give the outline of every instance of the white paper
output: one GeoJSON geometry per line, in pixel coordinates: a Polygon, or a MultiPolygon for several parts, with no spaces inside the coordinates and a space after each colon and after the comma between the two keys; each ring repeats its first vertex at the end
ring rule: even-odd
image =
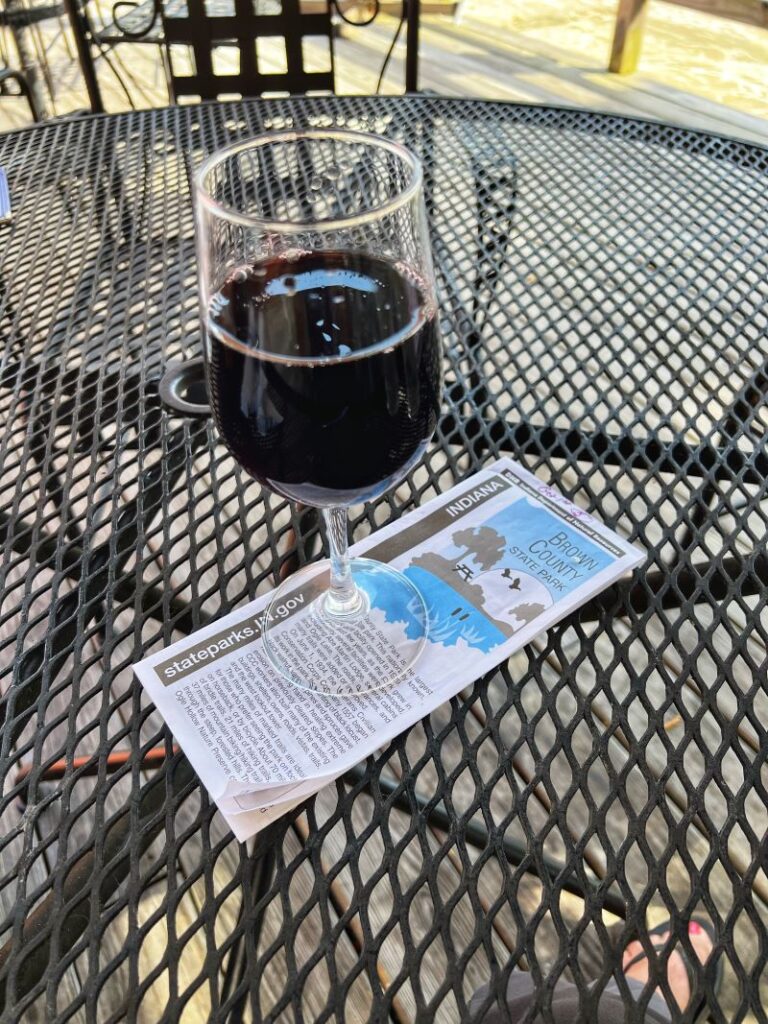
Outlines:
{"type": "MultiPolygon", "coordinates": [[[[429,612],[429,638],[417,665],[396,684],[372,693],[341,697],[297,689],[276,672],[266,657],[260,635],[268,594],[134,666],[137,675],[241,842],[368,756],[641,562],[643,554],[511,460],[504,458],[417,510],[351,547],[353,555],[370,555],[406,572],[424,596],[429,612]]],[[[314,652],[313,631],[321,628],[308,609],[309,598],[297,588],[282,604],[278,621],[282,642],[303,647],[308,665],[314,652]]],[[[372,647],[396,657],[392,638],[408,641],[410,623],[389,621],[386,606],[372,608],[370,643],[358,653],[346,651],[339,661],[338,671],[355,680],[355,657],[365,658],[372,647]]]]}

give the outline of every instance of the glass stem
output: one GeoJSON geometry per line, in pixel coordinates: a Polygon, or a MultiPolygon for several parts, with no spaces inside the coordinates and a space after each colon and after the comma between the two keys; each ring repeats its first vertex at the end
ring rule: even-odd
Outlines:
{"type": "Polygon", "coordinates": [[[348,546],[347,517],[346,508],[335,507],[322,509],[328,538],[330,561],[330,585],[325,601],[326,611],[339,616],[356,612],[361,607],[362,599],[359,591],[352,577],[348,546]]]}

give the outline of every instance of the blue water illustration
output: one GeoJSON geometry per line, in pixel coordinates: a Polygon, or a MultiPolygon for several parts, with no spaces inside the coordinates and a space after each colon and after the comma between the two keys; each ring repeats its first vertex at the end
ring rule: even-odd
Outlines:
{"type": "MultiPolygon", "coordinates": [[[[410,566],[404,571],[421,593],[428,611],[429,637],[430,642],[454,646],[460,638],[468,645],[487,652],[507,639],[482,613],[466,602],[456,591],[432,574],[417,567],[410,566]]],[[[377,587],[375,595],[371,594],[373,605],[383,612],[388,622],[396,623],[392,615],[392,603],[387,600],[387,583],[383,580],[377,587]]],[[[405,621],[398,619],[409,639],[417,639],[422,633],[422,623],[418,608],[409,609],[409,616],[405,621]]]]}
{"type": "Polygon", "coordinates": [[[486,653],[505,641],[506,637],[483,614],[468,603],[452,588],[430,573],[417,567],[409,566],[405,572],[419,590],[427,607],[429,619],[429,641],[454,647],[460,638],[469,646],[486,653]]]}

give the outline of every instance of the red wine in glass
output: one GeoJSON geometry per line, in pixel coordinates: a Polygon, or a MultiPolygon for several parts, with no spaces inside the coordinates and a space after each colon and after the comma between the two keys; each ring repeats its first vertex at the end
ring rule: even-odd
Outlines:
{"type": "Polygon", "coordinates": [[[422,456],[436,424],[440,400],[440,345],[434,312],[415,276],[382,258],[346,251],[315,251],[234,268],[209,304],[208,330],[210,339],[209,385],[211,401],[219,430],[237,461],[261,482],[290,499],[328,508],[372,500],[398,481],[422,456]]]}

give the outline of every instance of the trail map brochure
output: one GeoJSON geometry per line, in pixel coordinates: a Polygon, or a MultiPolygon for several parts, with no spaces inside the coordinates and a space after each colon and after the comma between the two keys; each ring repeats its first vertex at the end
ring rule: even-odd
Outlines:
{"type": "MultiPolygon", "coordinates": [[[[642,562],[642,553],[512,460],[504,457],[415,511],[352,546],[351,553],[387,562],[407,574],[422,593],[428,609],[429,629],[426,648],[412,670],[391,686],[369,693],[341,697],[298,689],[273,669],[262,648],[261,629],[269,593],[137,664],[134,670],[239,840],[243,841],[382,746],[642,562]]],[[[397,655],[393,639],[403,642],[416,635],[416,620],[394,619],[384,594],[371,610],[369,646],[340,658],[338,671],[353,685],[370,648],[397,655]]],[[[277,609],[280,642],[301,644],[311,665],[314,630],[324,628],[309,611],[309,599],[298,586],[277,609]]]]}

